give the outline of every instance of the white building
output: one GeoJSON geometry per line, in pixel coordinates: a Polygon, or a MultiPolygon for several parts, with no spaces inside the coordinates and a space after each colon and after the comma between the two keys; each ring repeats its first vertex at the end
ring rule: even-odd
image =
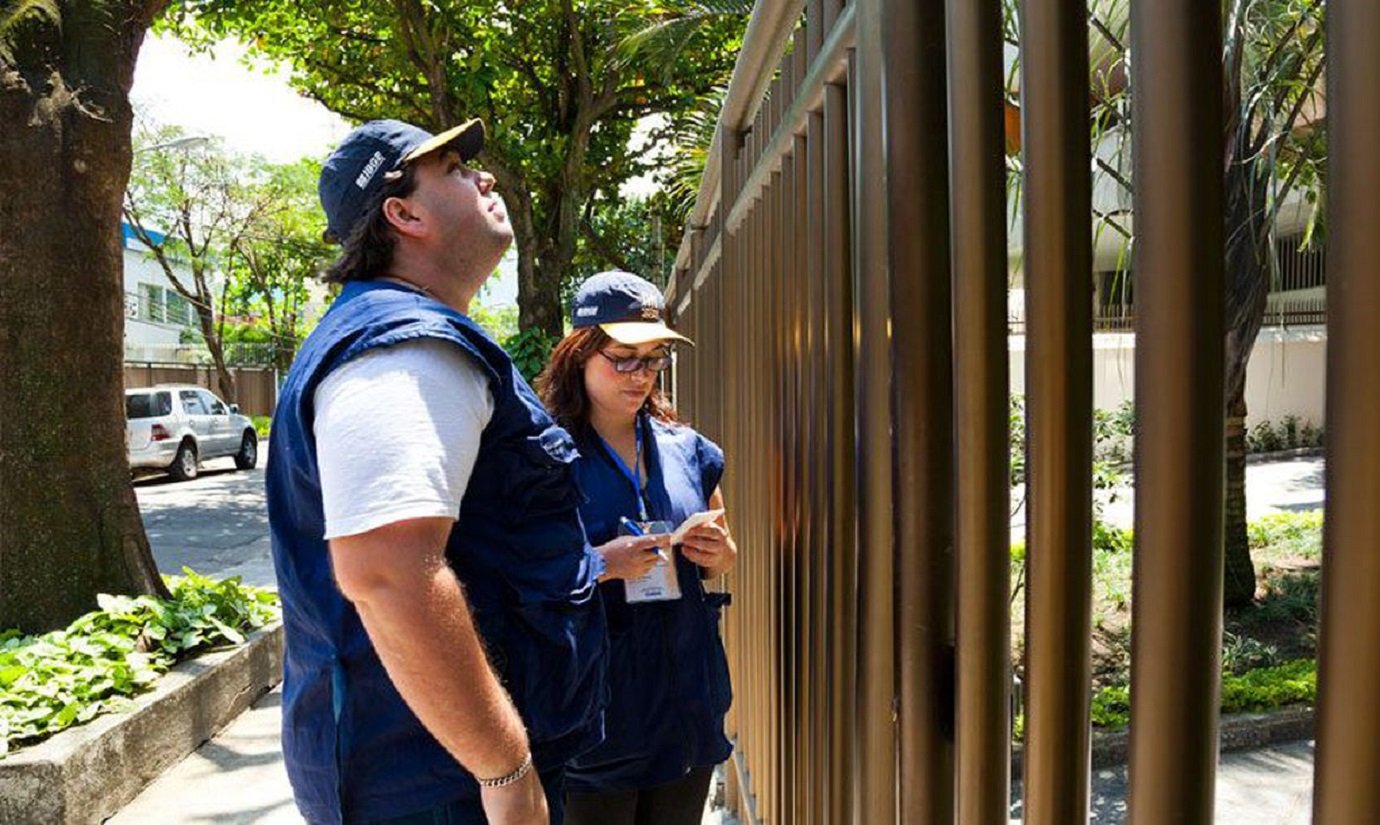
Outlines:
{"type": "MultiPolygon", "coordinates": [[[[125,348],[125,362],[175,363],[186,359],[180,351],[202,340],[195,312],[191,304],[176,291],[160,265],[138,239],[130,226],[121,223],[124,262],[125,348]]],[[[181,276],[184,271],[186,280],[190,284],[192,277],[190,270],[173,263],[181,276]]],[[[155,240],[161,240],[159,233],[151,233],[155,240]]]]}

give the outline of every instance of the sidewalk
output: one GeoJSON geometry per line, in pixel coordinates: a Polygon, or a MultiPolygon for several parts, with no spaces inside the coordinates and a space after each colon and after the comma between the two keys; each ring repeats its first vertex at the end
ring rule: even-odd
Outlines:
{"type": "MultiPolygon", "coordinates": [[[[302,825],[293,802],[279,750],[280,691],[275,689],[207,744],[161,777],[107,823],[116,825],[302,825]]],[[[1217,825],[1310,825],[1313,742],[1285,743],[1261,750],[1224,755],[1218,770],[1216,818],[1217,825]]],[[[1126,769],[1122,767],[1094,771],[1090,822],[1105,825],[1126,822],[1126,769]]],[[[730,825],[731,821],[721,811],[706,811],[703,825],[730,825]]],[[[1020,783],[1013,788],[1012,824],[1021,822],[1020,783]]]]}
{"type": "MultiPolygon", "coordinates": [[[[107,823],[112,825],[303,825],[294,803],[284,767],[279,741],[281,718],[281,689],[274,689],[209,742],[160,777],[107,823]]],[[[706,811],[703,825],[731,825],[720,812],[706,811]]]]}

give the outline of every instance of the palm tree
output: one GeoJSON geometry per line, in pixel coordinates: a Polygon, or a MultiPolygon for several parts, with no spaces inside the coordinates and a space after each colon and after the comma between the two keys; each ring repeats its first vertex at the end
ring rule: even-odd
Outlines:
{"type": "MultiPolygon", "coordinates": [[[[754,0],[687,0],[665,4],[660,19],[627,37],[619,46],[619,53],[628,61],[639,55],[649,72],[666,71],[675,65],[676,58],[698,32],[727,20],[740,22],[743,29],[754,8],[754,0]]],[[[682,224],[692,211],[727,89],[719,86],[710,94],[703,97],[675,123],[671,124],[672,142],[671,153],[661,178],[670,202],[670,211],[682,224]]]]}
{"type": "MultiPolygon", "coordinates": [[[[1246,531],[1245,466],[1245,378],[1251,352],[1263,324],[1268,293],[1276,280],[1275,239],[1281,210],[1301,189],[1308,204],[1321,204],[1326,141],[1323,131],[1323,0],[1225,0],[1224,5],[1223,92],[1228,119],[1221,147],[1204,147],[1202,151],[1220,151],[1224,160],[1226,300],[1226,546],[1224,600],[1227,607],[1242,607],[1254,598],[1255,578],[1246,531]]],[[[1088,0],[1093,98],[1090,115],[1093,144],[1111,148],[1095,161],[1095,179],[1122,189],[1128,203],[1134,183],[1129,176],[1130,100],[1128,34],[1128,0],[1088,0]]],[[[1113,230],[1122,237],[1121,264],[1129,263],[1135,228],[1119,214],[1094,211],[1095,233],[1113,230]]],[[[1005,0],[1009,43],[1019,44],[1018,0],[1005,0]]],[[[1304,238],[1311,243],[1321,225],[1321,211],[1311,211],[1304,238]]],[[[1019,191],[1019,158],[1014,159],[1013,189],[1019,191]]]]}
{"type": "Polygon", "coordinates": [[[1224,96],[1228,118],[1225,140],[1226,309],[1227,313],[1226,364],[1227,481],[1224,597],[1227,608],[1248,605],[1255,596],[1255,575],[1246,531],[1245,446],[1245,382],[1248,362],[1264,320],[1266,301],[1274,276],[1276,231],[1280,212],[1299,185],[1309,190],[1309,198],[1321,205],[1317,192],[1323,181],[1326,143],[1320,118],[1324,105],[1321,77],[1326,62],[1323,47],[1323,0],[1232,0],[1225,19],[1224,96]]]}

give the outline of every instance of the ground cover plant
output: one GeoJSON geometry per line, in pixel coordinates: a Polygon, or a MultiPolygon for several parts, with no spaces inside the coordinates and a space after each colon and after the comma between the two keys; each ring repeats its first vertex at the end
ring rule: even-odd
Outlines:
{"type": "MultiPolygon", "coordinates": [[[[1309,704],[1316,699],[1316,645],[1323,511],[1273,513],[1249,523],[1252,553],[1258,561],[1256,600],[1248,607],[1228,612],[1225,618],[1222,651],[1222,711],[1226,713],[1270,710],[1296,704],[1309,704]]],[[[1095,727],[1111,730],[1123,728],[1129,722],[1130,682],[1132,532],[1096,520],[1094,527],[1093,570],[1093,679],[1092,720],[1095,727]]],[[[1020,542],[1012,547],[1012,582],[1013,659],[1019,674],[1023,653],[1024,594],[1022,584],[1025,548],[1020,542]]]]}
{"type": "Polygon", "coordinates": [[[89,721],[102,713],[132,710],[132,697],[151,689],[159,676],[180,660],[205,650],[244,643],[246,633],[275,621],[279,614],[277,593],[244,585],[238,577],[216,582],[184,568],[182,576],[167,578],[171,599],[101,595],[98,599],[99,609],[81,616],[65,629],[28,637],[16,631],[0,632],[0,758],[17,748],[37,743],[68,727],[89,721]]]}

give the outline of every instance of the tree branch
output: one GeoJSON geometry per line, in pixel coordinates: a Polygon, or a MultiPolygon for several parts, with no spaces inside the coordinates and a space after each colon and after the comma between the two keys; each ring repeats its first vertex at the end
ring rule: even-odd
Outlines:
{"type": "Polygon", "coordinates": [[[611,267],[622,271],[629,272],[634,271],[627,259],[611,248],[597,232],[586,214],[580,225],[581,233],[591,245],[596,253],[611,267]]]}
{"type": "Polygon", "coordinates": [[[579,20],[575,14],[571,0],[562,0],[562,9],[571,39],[571,51],[579,95],[581,109],[588,108],[593,104],[593,97],[589,65],[585,51],[583,36],[579,26],[579,20]]]}
{"type": "Polygon", "coordinates": [[[397,11],[408,55],[427,79],[431,103],[431,126],[438,131],[451,126],[458,116],[454,109],[444,65],[439,56],[435,41],[427,25],[426,12],[416,0],[394,0],[393,5],[397,11]]]}

